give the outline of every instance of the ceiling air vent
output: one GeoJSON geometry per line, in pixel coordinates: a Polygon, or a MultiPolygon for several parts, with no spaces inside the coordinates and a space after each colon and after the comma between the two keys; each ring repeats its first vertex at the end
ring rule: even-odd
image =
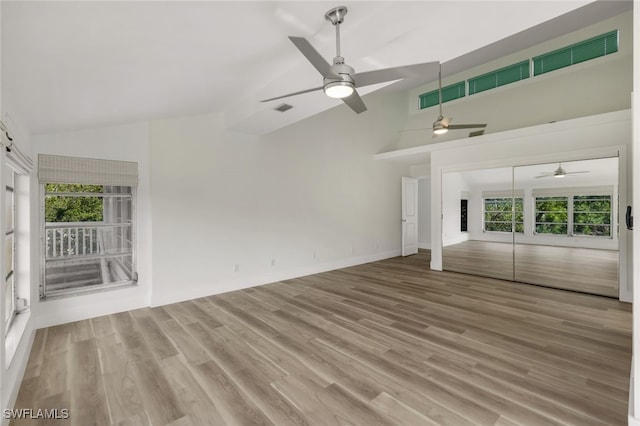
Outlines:
{"type": "Polygon", "coordinates": [[[284,103],[274,108],[275,110],[280,112],[284,112],[293,108],[293,106],[285,103],[284,103]]]}

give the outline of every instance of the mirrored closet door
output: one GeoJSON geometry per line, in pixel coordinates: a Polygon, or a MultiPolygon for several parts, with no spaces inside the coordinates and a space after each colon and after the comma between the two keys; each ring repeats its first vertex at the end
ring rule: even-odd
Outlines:
{"type": "Polygon", "coordinates": [[[445,173],[442,177],[442,190],[443,270],[458,272],[508,280],[513,280],[514,276],[513,268],[512,201],[512,167],[445,173]],[[466,218],[462,217],[462,207],[466,205],[466,218]],[[466,219],[466,224],[461,220],[466,219]]]}
{"type": "Polygon", "coordinates": [[[618,157],[446,173],[443,176],[443,269],[452,271],[613,297],[618,297],[618,157]]]}

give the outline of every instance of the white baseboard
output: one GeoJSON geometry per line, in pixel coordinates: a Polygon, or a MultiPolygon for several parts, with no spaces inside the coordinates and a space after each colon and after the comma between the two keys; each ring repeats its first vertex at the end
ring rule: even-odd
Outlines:
{"type": "Polygon", "coordinates": [[[431,243],[429,242],[418,242],[418,248],[421,249],[426,249],[430,250],[431,248],[431,243]]]}
{"type": "Polygon", "coordinates": [[[308,265],[301,267],[289,269],[282,271],[265,273],[247,277],[243,277],[222,282],[214,282],[203,284],[189,288],[182,288],[180,294],[166,295],[155,297],[152,296],[151,305],[153,307],[214,295],[271,283],[329,271],[400,256],[402,251],[399,249],[373,254],[358,257],[341,259],[314,265],[308,265]]]}

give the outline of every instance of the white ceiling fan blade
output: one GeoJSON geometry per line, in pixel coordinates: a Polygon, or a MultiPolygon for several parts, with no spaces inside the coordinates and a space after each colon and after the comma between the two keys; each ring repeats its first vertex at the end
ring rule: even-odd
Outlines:
{"type": "Polygon", "coordinates": [[[341,99],[346,104],[355,112],[359,114],[367,110],[366,106],[355,89],[352,94],[347,97],[341,99]]]}
{"type": "Polygon", "coordinates": [[[332,70],[331,66],[309,42],[309,41],[302,37],[294,37],[290,36],[289,39],[307,59],[320,73],[324,77],[330,76],[335,74],[332,70]]]}
{"type": "Polygon", "coordinates": [[[565,174],[575,174],[588,173],[591,171],[577,171],[573,172],[565,172],[565,174]]]}
{"type": "Polygon", "coordinates": [[[323,89],[323,85],[319,87],[313,88],[295,92],[284,95],[279,96],[259,101],[262,102],[267,102],[279,99],[297,95],[311,92],[321,90],[323,89]]]}
{"type": "Polygon", "coordinates": [[[396,67],[369,71],[353,74],[352,77],[357,87],[363,87],[369,85],[391,81],[417,76],[421,76],[426,74],[430,74],[437,71],[439,62],[430,62],[426,63],[418,64],[396,67]]]}
{"type": "Polygon", "coordinates": [[[545,173],[541,173],[540,175],[533,177],[536,178],[541,178],[550,177],[554,176],[554,173],[550,173],[546,172],[545,173]]]}

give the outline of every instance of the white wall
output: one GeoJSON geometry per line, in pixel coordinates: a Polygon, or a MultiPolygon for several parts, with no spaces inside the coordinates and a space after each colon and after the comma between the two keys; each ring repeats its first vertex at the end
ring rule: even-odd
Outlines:
{"type": "MultiPolygon", "coordinates": [[[[40,270],[38,269],[32,293],[32,310],[35,314],[36,328],[149,306],[152,281],[152,250],[149,148],[149,125],[145,123],[136,124],[37,136],[33,136],[33,149],[35,166],[37,170],[37,153],[138,162],[139,182],[136,207],[137,217],[137,267],[139,275],[138,286],[113,290],[106,293],[96,293],[64,298],[42,301],[38,297],[38,287],[40,280],[40,270]]],[[[32,181],[32,204],[39,207],[40,186],[35,175],[32,181]]],[[[37,230],[41,229],[38,207],[34,216],[36,223],[33,229],[37,230]]],[[[35,237],[39,238],[39,232],[34,232],[35,237]]],[[[35,243],[38,248],[39,239],[35,243]]]]}
{"type": "Polygon", "coordinates": [[[431,187],[430,178],[420,178],[418,181],[418,247],[422,249],[431,249],[431,187]]]}
{"type": "Polygon", "coordinates": [[[406,93],[364,96],[369,110],[358,116],[343,105],[263,137],[243,135],[225,130],[221,115],[215,114],[158,121],[151,124],[151,169],[153,217],[153,284],[152,305],[159,305],[398,255],[400,251],[400,177],[408,174],[408,167],[375,162],[372,155],[391,142],[407,118],[406,93]]]}

